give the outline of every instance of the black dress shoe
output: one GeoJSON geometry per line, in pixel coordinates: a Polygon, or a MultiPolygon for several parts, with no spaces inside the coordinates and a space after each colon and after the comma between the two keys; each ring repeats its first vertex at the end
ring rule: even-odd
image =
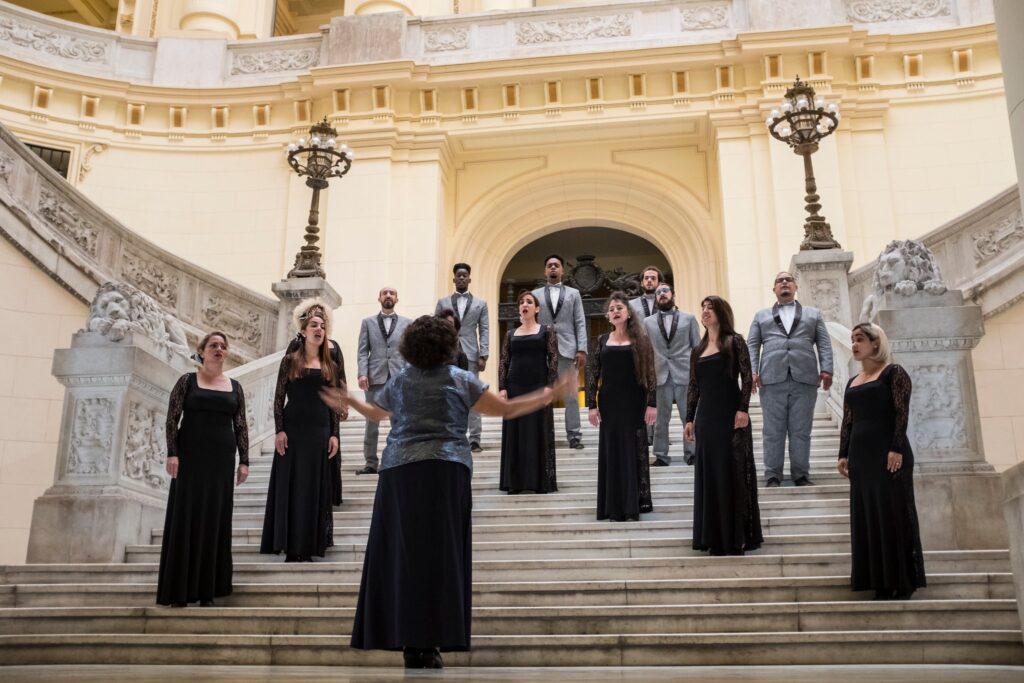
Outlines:
{"type": "Polygon", "coordinates": [[[373,474],[377,474],[378,472],[377,468],[369,465],[365,465],[365,466],[355,471],[355,475],[373,474]]]}
{"type": "Polygon", "coordinates": [[[579,450],[584,448],[583,444],[581,443],[581,439],[577,437],[569,438],[569,448],[572,449],[579,450]]]}
{"type": "Polygon", "coordinates": [[[416,648],[405,647],[403,651],[404,664],[406,669],[421,669],[425,667],[422,655],[422,651],[416,648]]]}
{"type": "Polygon", "coordinates": [[[670,463],[663,461],[664,460],[655,459],[654,463],[653,461],[653,466],[660,467],[665,467],[669,466],[670,463]]]}
{"type": "Polygon", "coordinates": [[[483,449],[479,443],[474,441],[470,443],[471,452],[476,453],[482,452],[483,449]]]}
{"type": "Polygon", "coordinates": [[[695,454],[684,454],[684,461],[686,465],[690,466],[694,465],[695,461],[695,454]]]}
{"type": "Polygon", "coordinates": [[[815,484],[806,477],[800,477],[794,481],[794,485],[799,487],[808,486],[812,486],[815,484]]]}
{"type": "Polygon", "coordinates": [[[424,668],[441,669],[443,668],[443,662],[439,649],[435,648],[433,650],[425,651],[422,657],[424,668]]]}
{"type": "Polygon", "coordinates": [[[773,477],[767,478],[766,486],[770,488],[773,487],[778,487],[782,484],[779,479],[773,477]]]}

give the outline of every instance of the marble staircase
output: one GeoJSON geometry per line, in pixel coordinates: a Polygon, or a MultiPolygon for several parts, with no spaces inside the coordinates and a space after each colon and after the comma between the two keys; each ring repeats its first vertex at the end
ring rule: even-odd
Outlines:
{"type": "MultiPolygon", "coordinates": [[[[474,474],[474,651],[445,656],[449,666],[591,666],[614,665],[912,663],[1024,664],[1020,625],[1007,550],[925,552],[930,585],[908,602],[876,602],[849,590],[848,485],[834,470],[839,431],[825,413],[816,418],[812,446],[813,487],[759,489],[765,540],[763,548],[744,557],[712,557],[690,550],[693,470],[681,461],[681,426],[674,425],[673,466],[651,469],[655,511],[634,524],[594,521],[597,432],[586,426],[583,451],[558,448],[558,494],[509,496],[497,491],[500,421],[487,419],[474,474]]],[[[154,529],[151,544],[128,547],[123,563],[0,567],[0,664],[158,664],[395,665],[401,660],[393,653],[353,652],[348,646],[376,478],[351,474],[361,463],[362,422],[353,420],[342,427],[344,504],[335,510],[335,544],[324,561],[297,565],[257,553],[272,452],[253,459],[250,480],[236,491],[234,526],[235,593],[212,608],[169,609],[153,605],[161,529],[154,529]]],[[[760,461],[760,412],[753,408],[756,457],[760,461]]]]}

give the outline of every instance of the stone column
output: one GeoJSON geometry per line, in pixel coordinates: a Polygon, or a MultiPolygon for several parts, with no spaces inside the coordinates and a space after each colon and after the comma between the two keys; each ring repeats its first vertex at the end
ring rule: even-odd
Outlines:
{"type": "Polygon", "coordinates": [[[1024,32],[1024,4],[1018,0],[994,0],[993,4],[1003,74],[1003,80],[1009,116],[1010,127],[1021,197],[1024,203],[1024,42],[1019,38],[1024,32]]]}
{"type": "Polygon", "coordinates": [[[791,258],[790,269],[798,283],[798,297],[803,304],[813,306],[819,309],[827,322],[835,322],[847,328],[852,327],[852,320],[848,281],[848,274],[854,258],[853,253],[837,249],[799,251],[791,258]]]}
{"type": "Polygon", "coordinates": [[[288,278],[272,284],[271,288],[274,294],[280,299],[277,332],[277,348],[284,349],[295,332],[292,325],[292,313],[299,302],[304,299],[316,297],[322,299],[332,310],[340,307],[342,303],[342,297],[336,291],[324,278],[315,277],[305,278],[288,278]]]}
{"type": "Polygon", "coordinates": [[[887,292],[881,298],[877,322],[888,334],[896,362],[906,369],[913,382],[908,434],[915,458],[915,487],[923,541],[927,549],[1005,548],[1007,543],[1006,528],[1000,506],[1002,495],[999,477],[985,460],[971,351],[984,335],[981,308],[974,304],[965,304],[960,290],[953,290],[938,295],[920,291],[910,296],[887,292]]]}
{"type": "Polygon", "coordinates": [[[191,368],[185,358],[138,331],[129,331],[115,342],[100,332],[82,330],[73,337],[71,348],[55,351],[52,372],[66,388],[54,485],[35,501],[27,555],[28,563],[123,562],[126,545],[151,542],[151,529],[162,526],[169,480],[164,468],[166,453],[165,424],[169,393],[177,379],[191,368]]]}
{"type": "MultiPolygon", "coordinates": [[[[1024,462],[1003,472],[1002,479],[1004,493],[1003,498],[1003,511],[1008,530],[1010,557],[1010,562],[1017,596],[1024,596],[1024,462]]],[[[1024,600],[1018,599],[1018,609],[1022,622],[1024,622],[1024,600]]]]}

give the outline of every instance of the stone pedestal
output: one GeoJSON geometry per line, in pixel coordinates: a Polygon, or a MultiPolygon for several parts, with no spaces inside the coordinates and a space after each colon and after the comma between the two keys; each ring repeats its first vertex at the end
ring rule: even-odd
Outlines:
{"type": "Polygon", "coordinates": [[[288,278],[272,284],[272,291],[280,299],[277,332],[277,348],[283,349],[296,331],[292,327],[291,317],[296,306],[303,299],[316,297],[322,299],[332,310],[340,307],[343,299],[325,279],[316,276],[308,278],[288,278]]]}
{"type": "Polygon", "coordinates": [[[1003,511],[1008,530],[1011,569],[1013,573],[1016,592],[1018,599],[1017,603],[1022,622],[1024,622],[1024,590],[1024,463],[1020,463],[1002,473],[1003,497],[1003,511]]]}
{"type": "Polygon", "coordinates": [[[923,541],[926,549],[960,549],[1005,548],[1008,541],[1000,503],[1002,499],[999,477],[985,460],[971,352],[984,333],[980,306],[965,303],[959,289],[938,295],[921,292],[908,297],[887,292],[880,303],[878,323],[888,334],[896,362],[906,369],[913,382],[908,436],[915,455],[915,487],[923,541]]]}
{"type": "Polygon", "coordinates": [[[170,389],[181,375],[191,369],[187,361],[141,334],[130,332],[119,341],[112,341],[95,331],[74,334],[71,348],[55,351],[52,372],[66,388],[54,483],[34,504],[27,557],[28,563],[73,562],[122,562],[126,545],[150,542],[151,529],[162,526],[169,480],[165,470],[166,445],[165,424],[170,389]]]}
{"type": "Polygon", "coordinates": [[[854,258],[852,252],[834,249],[800,251],[793,256],[790,263],[790,271],[798,282],[798,298],[803,304],[813,306],[819,309],[827,322],[835,322],[849,328],[853,325],[851,311],[848,281],[848,274],[854,258]]]}

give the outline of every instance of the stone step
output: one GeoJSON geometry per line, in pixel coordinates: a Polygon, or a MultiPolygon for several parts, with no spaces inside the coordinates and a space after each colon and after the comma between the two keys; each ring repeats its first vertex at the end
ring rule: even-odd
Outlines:
{"type": "MultiPolygon", "coordinates": [[[[605,553],[596,557],[551,559],[487,558],[480,553],[474,553],[473,576],[475,581],[500,582],[523,582],[550,581],[554,577],[561,581],[628,581],[642,577],[646,580],[723,579],[746,578],[849,576],[850,558],[848,546],[841,551],[831,552],[782,554],[765,549],[742,557],[712,557],[705,554],[684,555],[680,553],[658,557],[613,557],[605,553]]],[[[158,566],[155,562],[144,563],[11,565],[0,567],[0,585],[95,583],[155,583],[158,566]]],[[[306,583],[360,583],[362,560],[328,561],[296,564],[283,562],[283,557],[261,555],[258,562],[235,561],[233,579],[240,584],[306,583]]],[[[972,551],[924,551],[926,573],[1009,573],[1009,550],[976,550],[972,551]]],[[[671,545],[677,551],[684,550],[678,542],[671,545]]]]}
{"type": "MultiPolygon", "coordinates": [[[[698,604],[840,602],[870,600],[871,592],[852,592],[849,587],[849,575],[830,576],[692,579],[492,582],[475,581],[473,585],[473,604],[478,607],[499,606],[569,606],[671,604],[698,604]]],[[[153,606],[157,584],[150,583],[80,583],[0,585],[0,607],[70,607],[153,606]]],[[[359,583],[279,583],[234,584],[232,596],[217,599],[218,606],[235,607],[355,607],[359,583]]],[[[915,593],[914,600],[1014,600],[1013,576],[1008,572],[986,573],[929,573],[927,587],[915,593]]]]}
{"type": "MultiPolygon", "coordinates": [[[[1015,600],[936,600],[723,604],[508,607],[473,607],[473,633],[503,636],[615,634],[790,632],[795,631],[954,630],[984,629],[1019,630],[1020,623],[1015,600]]],[[[0,635],[43,634],[143,634],[276,635],[350,635],[356,607],[268,607],[252,608],[222,607],[178,609],[152,606],[148,607],[86,607],[0,608],[0,635]]]]}
{"type": "MultiPolygon", "coordinates": [[[[881,630],[852,631],[798,631],[765,633],[705,634],[683,633],[657,634],[486,636],[473,637],[471,652],[444,654],[446,666],[608,666],[800,664],[983,664],[1024,665],[1021,630],[881,630]]],[[[0,636],[0,665],[123,664],[261,665],[294,666],[401,666],[401,656],[394,652],[352,650],[345,636],[144,634],[29,635],[0,636]]]]}

